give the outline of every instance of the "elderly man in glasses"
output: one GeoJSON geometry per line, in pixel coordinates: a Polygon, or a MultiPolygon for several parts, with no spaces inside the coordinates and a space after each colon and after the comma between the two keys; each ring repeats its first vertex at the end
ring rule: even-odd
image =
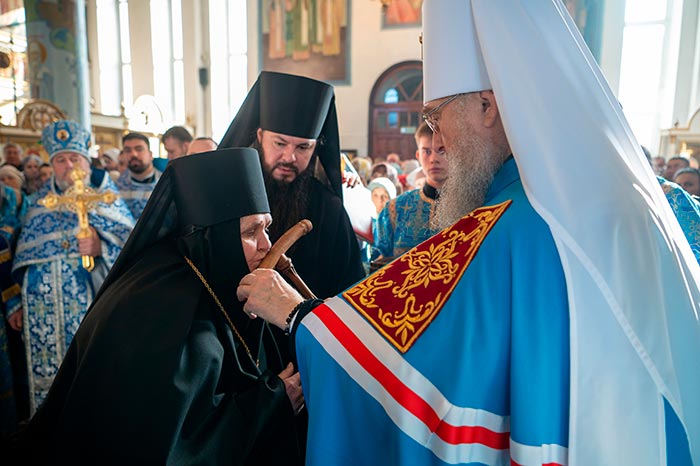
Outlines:
{"type": "Polygon", "coordinates": [[[424,115],[434,131],[433,146],[445,148],[450,175],[442,191],[437,214],[446,229],[335,298],[320,304],[269,287],[270,270],[251,273],[240,282],[238,296],[249,300],[243,309],[291,332],[310,416],[307,465],[333,464],[644,465],[700,465],[700,287],[700,268],[613,95],[563,4],[556,0],[424,0],[424,115]]]}

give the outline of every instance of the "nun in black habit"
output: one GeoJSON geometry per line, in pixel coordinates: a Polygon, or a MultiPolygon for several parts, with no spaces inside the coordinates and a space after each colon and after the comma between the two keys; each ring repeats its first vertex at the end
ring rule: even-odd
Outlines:
{"type": "Polygon", "coordinates": [[[305,217],[313,223],[313,230],[298,241],[287,253],[299,274],[318,297],[325,298],[336,295],[364,277],[358,241],[342,202],[342,179],[340,167],[340,150],[334,91],[331,85],[301,76],[262,71],[218,147],[255,147],[261,149],[257,134],[258,129],[300,138],[317,140],[316,150],[305,173],[300,173],[291,185],[307,182],[306,188],[291,195],[274,188],[275,184],[267,172],[265,179],[267,192],[275,222],[269,232],[273,243],[289,228],[305,217]],[[301,215],[291,218],[297,210],[288,208],[295,202],[301,203],[301,215]]]}
{"type": "Polygon", "coordinates": [[[31,422],[22,443],[24,453],[20,464],[164,464],[173,465],[304,464],[294,421],[295,407],[302,403],[298,375],[291,377],[291,368],[285,368],[268,328],[261,319],[251,320],[243,312],[236,295],[237,284],[249,270],[241,239],[241,218],[269,212],[257,151],[248,148],[223,150],[194,155],[172,161],[158,183],[139,222],[75,336],[47,398],[31,422]]]}

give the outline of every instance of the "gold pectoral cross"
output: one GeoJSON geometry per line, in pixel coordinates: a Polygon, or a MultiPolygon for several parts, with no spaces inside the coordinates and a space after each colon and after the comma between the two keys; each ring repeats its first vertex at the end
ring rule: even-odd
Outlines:
{"type": "MultiPolygon", "coordinates": [[[[52,192],[48,193],[45,197],[39,200],[38,203],[50,210],[66,210],[76,213],[78,217],[79,231],[75,237],[79,239],[92,237],[88,220],[88,212],[96,209],[98,203],[103,202],[109,204],[114,202],[117,198],[117,194],[111,191],[100,193],[85,185],[84,179],[86,175],[85,172],[78,168],[74,168],[71,173],[71,178],[74,182],[72,186],[67,189],[62,196],[52,192]]],[[[92,271],[94,267],[94,258],[91,256],[82,256],[82,265],[88,271],[92,271]]]]}

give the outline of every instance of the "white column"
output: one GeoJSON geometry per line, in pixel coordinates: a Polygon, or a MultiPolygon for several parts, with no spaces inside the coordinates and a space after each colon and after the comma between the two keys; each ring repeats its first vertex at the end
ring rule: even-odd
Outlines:
{"type": "Polygon", "coordinates": [[[606,1],[604,7],[602,41],[602,47],[600,57],[600,66],[602,71],[608,82],[610,87],[615,95],[619,95],[619,84],[623,37],[626,0],[616,1],[606,1]]]}
{"type": "Polygon", "coordinates": [[[88,47],[88,60],[90,87],[91,105],[91,110],[101,112],[100,89],[101,91],[99,73],[100,65],[98,49],[97,30],[96,0],[87,0],[86,5],[87,39],[88,47]]]}
{"type": "Polygon", "coordinates": [[[150,0],[140,0],[138,1],[129,1],[129,27],[131,42],[132,67],[133,71],[132,75],[134,99],[145,94],[150,95],[154,95],[153,61],[152,48],[150,10],[150,0]]]}
{"type": "Polygon", "coordinates": [[[183,0],[182,4],[183,18],[184,75],[185,87],[185,107],[187,119],[187,123],[193,126],[195,131],[194,137],[211,135],[210,77],[209,26],[209,0],[183,0]],[[200,81],[200,71],[203,67],[207,75],[207,83],[204,87],[200,81]]]}

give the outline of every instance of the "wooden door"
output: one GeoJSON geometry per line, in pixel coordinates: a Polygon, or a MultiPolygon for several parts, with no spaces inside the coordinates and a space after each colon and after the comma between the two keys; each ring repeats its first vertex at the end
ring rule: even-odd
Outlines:
{"type": "Polygon", "coordinates": [[[422,64],[418,61],[411,61],[397,64],[385,71],[375,83],[370,97],[369,142],[368,154],[373,158],[385,158],[387,154],[394,152],[399,154],[403,160],[414,159],[416,147],[414,134],[421,122],[421,111],[423,104],[422,64]]]}

